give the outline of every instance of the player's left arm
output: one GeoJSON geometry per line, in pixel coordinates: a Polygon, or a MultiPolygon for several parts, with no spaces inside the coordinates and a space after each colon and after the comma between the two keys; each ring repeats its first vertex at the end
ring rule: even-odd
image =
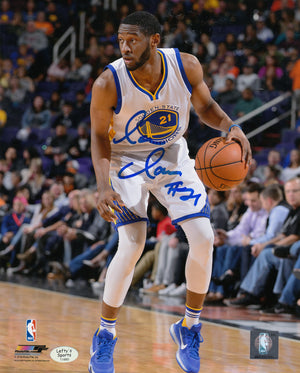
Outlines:
{"type": "Polygon", "coordinates": [[[203,79],[203,71],[201,65],[196,57],[190,54],[185,53],[181,53],[182,62],[187,77],[192,87],[192,93],[191,100],[196,112],[204,123],[211,127],[221,131],[227,132],[227,142],[234,140],[241,144],[243,152],[243,157],[249,163],[251,159],[251,149],[250,144],[243,131],[239,127],[235,126],[231,128],[230,132],[228,132],[229,128],[234,122],[229,117],[213,99],[207,86],[203,79]]]}

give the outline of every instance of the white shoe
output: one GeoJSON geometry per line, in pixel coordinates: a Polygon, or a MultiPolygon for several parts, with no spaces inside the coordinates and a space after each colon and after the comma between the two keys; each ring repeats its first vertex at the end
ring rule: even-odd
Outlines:
{"type": "Polygon", "coordinates": [[[160,295],[169,295],[170,292],[177,288],[176,284],[173,283],[171,284],[164,289],[159,290],[158,293],[160,295]]]}
{"type": "Polygon", "coordinates": [[[139,289],[139,293],[142,294],[144,293],[144,291],[150,288],[154,285],[154,283],[148,279],[144,279],[143,282],[143,287],[139,289]]]}
{"type": "Polygon", "coordinates": [[[104,289],[105,282],[102,282],[96,281],[92,283],[91,282],[91,286],[93,290],[99,290],[104,289]]]}
{"type": "Polygon", "coordinates": [[[72,279],[68,279],[65,284],[66,287],[69,288],[73,288],[75,285],[74,281],[72,279]]]}
{"type": "Polygon", "coordinates": [[[83,263],[85,265],[93,268],[94,266],[93,262],[90,260],[83,260],[82,264],[83,263]]]}
{"type": "Polygon", "coordinates": [[[183,283],[175,289],[171,291],[168,295],[171,296],[176,296],[180,297],[181,296],[185,296],[186,294],[186,285],[187,284],[183,283]]]}

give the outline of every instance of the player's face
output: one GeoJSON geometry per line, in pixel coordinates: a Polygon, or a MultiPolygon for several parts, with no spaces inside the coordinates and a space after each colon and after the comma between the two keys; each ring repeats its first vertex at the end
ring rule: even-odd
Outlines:
{"type": "Polygon", "coordinates": [[[126,66],[129,71],[133,71],[144,65],[149,59],[151,54],[150,43],[150,38],[146,36],[140,31],[139,27],[135,25],[131,25],[121,24],[118,32],[119,44],[120,50],[124,61],[126,66]]]}

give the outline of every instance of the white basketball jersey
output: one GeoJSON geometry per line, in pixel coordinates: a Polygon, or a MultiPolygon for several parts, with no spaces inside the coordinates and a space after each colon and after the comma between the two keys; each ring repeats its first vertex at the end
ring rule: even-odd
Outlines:
{"type": "Polygon", "coordinates": [[[122,57],[108,66],[113,74],[117,90],[118,100],[113,116],[110,131],[112,154],[144,152],[153,150],[159,147],[167,147],[179,140],[185,132],[189,121],[191,86],[186,76],[182,63],[179,51],[176,49],[159,49],[158,52],[161,56],[163,71],[163,77],[155,93],[151,93],[138,84],[133,75],[126,67],[122,57]]]}

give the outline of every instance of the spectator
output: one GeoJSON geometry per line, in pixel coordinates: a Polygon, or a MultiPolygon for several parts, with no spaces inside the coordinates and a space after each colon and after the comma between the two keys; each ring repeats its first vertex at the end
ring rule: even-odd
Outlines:
{"type": "MultiPolygon", "coordinates": [[[[154,278],[153,285],[145,289],[141,289],[141,292],[148,294],[153,294],[167,287],[173,280],[169,278],[170,269],[176,259],[177,255],[175,248],[169,246],[169,242],[174,236],[176,229],[172,224],[166,208],[157,202],[152,205],[151,214],[154,220],[159,222],[157,224],[156,241],[157,245],[155,246],[153,260],[153,273],[152,278],[154,278]]],[[[135,270],[135,276],[139,273],[145,271],[145,262],[144,258],[135,270]]]]}
{"type": "Polygon", "coordinates": [[[247,64],[243,66],[243,70],[242,68],[243,73],[238,76],[237,81],[237,89],[241,92],[242,92],[247,88],[251,88],[253,92],[254,91],[258,91],[260,87],[260,82],[258,74],[254,73],[254,71],[253,66],[247,63],[247,64]]]}
{"type": "Polygon", "coordinates": [[[81,215],[79,219],[73,223],[72,228],[66,224],[61,224],[57,230],[58,235],[62,237],[64,242],[64,263],[69,266],[70,260],[85,251],[89,245],[97,241],[99,232],[99,227],[103,227],[103,221],[97,210],[93,192],[86,189],[81,191],[79,201],[81,215]]]}
{"type": "Polygon", "coordinates": [[[69,71],[65,76],[66,80],[83,81],[87,81],[89,78],[91,73],[92,67],[90,64],[84,62],[85,58],[85,57],[81,56],[79,57],[75,57],[74,61],[69,71]]]}
{"type": "Polygon", "coordinates": [[[227,224],[229,216],[226,207],[225,203],[226,195],[225,197],[225,192],[221,191],[218,191],[211,189],[208,192],[208,199],[210,206],[211,222],[214,229],[222,229],[227,230],[227,224]]]}
{"type": "Polygon", "coordinates": [[[295,5],[293,0],[284,0],[286,1],[278,0],[273,0],[270,10],[274,12],[279,12],[285,8],[290,9],[294,9],[294,7],[295,5]]]}
{"type": "Polygon", "coordinates": [[[235,51],[237,47],[237,43],[235,35],[232,33],[227,33],[225,39],[226,46],[228,51],[234,52],[235,51]]]}
{"type": "Polygon", "coordinates": [[[276,39],[280,33],[281,32],[281,28],[279,22],[278,23],[278,18],[275,12],[270,12],[268,18],[266,19],[266,23],[267,27],[271,30],[274,36],[275,41],[276,39]]]}
{"type": "Polygon", "coordinates": [[[6,248],[11,252],[15,251],[14,253],[21,262],[15,267],[11,267],[9,271],[10,274],[18,272],[25,268],[25,263],[22,259],[23,254],[26,249],[31,246],[34,241],[34,234],[37,229],[41,227],[43,219],[50,217],[59,210],[54,206],[54,198],[48,190],[42,194],[41,203],[34,205],[34,212],[29,224],[22,224],[17,233],[12,239],[10,245],[6,248]],[[16,254],[18,250],[21,254],[16,254]]]}
{"type": "Polygon", "coordinates": [[[10,100],[12,107],[14,110],[18,109],[24,101],[25,99],[26,94],[26,90],[25,89],[21,87],[20,82],[18,77],[14,76],[11,76],[9,80],[9,84],[8,88],[5,93],[6,97],[10,100]]]}
{"type": "Polygon", "coordinates": [[[67,154],[63,149],[59,148],[57,148],[57,152],[53,154],[53,161],[50,167],[49,172],[47,176],[47,184],[50,185],[54,182],[62,182],[63,178],[63,177],[67,172],[67,168],[68,158],[67,154]]]}
{"type": "Polygon", "coordinates": [[[70,137],[67,132],[67,127],[62,123],[58,122],[58,123],[55,128],[55,134],[50,140],[47,147],[45,148],[44,153],[47,156],[52,156],[56,154],[62,154],[66,153],[69,148],[71,141],[70,137]]]}
{"type": "Polygon", "coordinates": [[[29,185],[30,189],[31,189],[32,197],[34,201],[39,200],[40,197],[45,184],[46,178],[43,171],[42,162],[41,158],[31,158],[29,168],[25,168],[21,170],[22,181],[21,182],[22,185],[25,184],[29,185]]]}
{"type": "MultiPolygon", "coordinates": [[[[286,182],[284,188],[286,200],[292,208],[286,219],[280,232],[272,239],[264,243],[255,245],[255,250],[259,249],[261,252],[241,284],[240,289],[240,294],[237,298],[226,302],[227,306],[240,307],[245,307],[249,305],[261,305],[260,298],[262,296],[267,285],[267,281],[273,269],[278,270],[277,278],[281,279],[282,275],[287,280],[292,271],[293,265],[293,261],[286,262],[287,266],[283,265],[282,259],[280,259],[273,254],[272,246],[275,246],[274,250],[280,246],[290,246],[300,239],[299,233],[300,231],[300,178],[295,178],[286,182]]],[[[281,281],[276,281],[273,290],[275,294],[280,294],[283,289],[284,285],[281,281]]]]}
{"type": "MultiPolygon", "coordinates": [[[[34,243],[23,254],[18,256],[19,259],[25,262],[26,267],[23,271],[24,274],[40,273],[42,275],[46,275],[49,269],[49,260],[57,260],[64,257],[63,246],[63,241],[61,236],[59,236],[57,231],[61,225],[67,225],[71,227],[80,217],[79,198],[80,192],[77,190],[70,193],[68,200],[68,203],[59,207],[57,212],[43,219],[41,227],[37,228],[34,234],[34,243]]],[[[51,194],[55,197],[55,193],[52,187],[51,194]]]]}
{"type": "Polygon", "coordinates": [[[300,40],[295,38],[295,30],[293,26],[288,26],[285,31],[285,39],[278,43],[278,48],[281,53],[285,56],[288,56],[289,52],[290,49],[293,48],[297,49],[299,52],[300,48],[300,40]]]}
{"type": "Polygon", "coordinates": [[[70,144],[68,152],[72,158],[86,157],[90,156],[90,136],[87,125],[83,122],[79,124],[77,131],[77,135],[70,144]]]}
{"type": "MultiPolygon", "coordinates": [[[[54,197],[54,205],[59,208],[61,208],[70,204],[70,208],[73,209],[73,203],[75,203],[76,205],[77,192],[71,195],[75,198],[70,201],[70,197],[69,199],[64,192],[63,184],[60,182],[56,182],[54,181],[50,187],[50,192],[54,197]]],[[[76,206],[75,209],[77,208],[76,206]]]]}
{"type": "Polygon", "coordinates": [[[27,72],[25,66],[19,66],[16,70],[16,76],[19,80],[19,85],[22,90],[24,90],[27,95],[30,95],[34,93],[35,89],[35,85],[32,79],[27,74],[27,72]]]}
{"type": "Polygon", "coordinates": [[[3,24],[9,24],[12,22],[14,14],[13,11],[10,10],[10,4],[8,0],[2,0],[1,4],[0,17],[0,25],[3,24]]]}
{"type": "Polygon", "coordinates": [[[58,123],[63,125],[68,128],[73,127],[75,127],[76,119],[73,111],[73,107],[74,107],[73,103],[69,101],[65,101],[62,105],[62,111],[55,119],[53,123],[54,128],[58,123]]]}
{"type": "Polygon", "coordinates": [[[292,89],[296,97],[298,108],[300,104],[300,58],[299,58],[294,65],[290,71],[289,75],[292,80],[292,89]]]}
{"type": "Polygon", "coordinates": [[[6,202],[8,200],[9,192],[6,188],[3,183],[4,177],[4,171],[0,170],[0,197],[2,201],[6,202]]]}
{"type": "MultiPolygon", "coordinates": [[[[234,228],[227,232],[221,229],[216,229],[215,246],[217,247],[214,258],[212,276],[216,280],[226,273],[228,276],[230,271],[230,279],[234,281],[237,280],[240,267],[240,261],[243,247],[253,243],[257,239],[264,234],[267,217],[267,213],[262,207],[259,196],[261,189],[261,185],[254,183],[249,185],[245,194],[245,203],[248,207],[247,211],[242,217],[240,223],[234,228]]],[[[207,301],[218,301],[224,298],[224,291],[219,287],[211,283],[207,297],[207,301]]]]}
{"type": "MultiPolygon", "coordinates": [[[[300,241],[297,241],[291,246],[290,251],[292,253],[297,253],[296,260],[293,271],[290,275],[282,291],[276,304],[271,307],[263,308],[260,312],[264,314],[294,314],[296,310],[297,305],[297,301],[300,295],[300,262],[299,247],[300,241]]],[[[298,306],[300,303],[298,300],[298,306]]]]}
{"type": "Polygon", "coordinates": [[[255,53],[262,51],[264,47],[264,45],[261,40],[260,41],[257,37],[256,30],[253,24],[247,24],[246,26],[244,38],[243,42],[244,44],[244,48],[248,49],[255,53]]]}
{"type": "Polygon", "coordinates": [[[18,41],[18,45],[20,45],[24,44],[33,49],[34,53],[36,54],[48,48],[48,39],[46,35],[41,31],[36,29],[34,21],[30,20],[29,20],[26,25],[26,29],[24,33],[19,37],[18,41]]]}
{"type": "Polygon", "coordinates": [[[49,1],[48,3],[47,1],[46,12],[46,21],[49,21],[52,25],[54,29],[53,37],[55,42],[60,36],[61,36],[66,29],[69,23],[67,8],[64,9],[62,5],[57,3],[53,1],[49,1]]]}
{"type": "Polygon", "coordinates": [[[229,218],[227,224],[227,230],[229,231],[236,227],[239,224],[241,219],[243,215],[246,211],[248,207],[244,204],[243,193],[243,188],[245,187],[241,184],[237,186],[230,189],[229,194],[229,195],[226,202],[226,206],[229,216],[229,218]]]}
{"type": "Polygon", "coordinates": [[[265,18],[262,16],[260,16],[256,21],[255,23],[256,27],[256,34],[258,39],[264,43],[267,43],[272,41],[274,37],[274,35],[271,29],[266,26],[265,22],[265,18]]]}
{"type": "Polygon", "coordinates": [[[290,164],[281,171],[280,178],[283,182],[287,182],[288,180],[298,176],[300,175],[300,150],[296,149],[294,149],[290,151],[290,164]]]}
{"type": "Polygon", "coordinates": [[[10,56],[11,61],[12,61],[14,68],[23,67],[28,71],[34,62],[34,55],[29,46],[25,44],[20,44],[17,50],[13,52],[10,56]]]}
{"type": "Polygon", "coordinates": [[[82,121],[89,121],[89,112],[90,106],[88,102],[86,100],[86,95],[84,90],[78,90],[76,93],[76,98],[73,106],[73,110],[72,115],[75,119],[75,123],[78,124],[82,121]]]}
{"type": "Polygon", "coordinates": [[[265,65],[261,67],[258,73],[259,78],[262,79],[269,75],[268,74],[269,70],[270,70],[273,72],[274,76],[276,79],[280,79],[283,75],[283,71],[281,67],[278,66],[277,61],[275,56],[267,55],[265,59],[265,65]]]}
{"type": "MultiPolygon", "coordinates": [[[[99,275],[97,281],[92,281],[91,284],[94,293],[97,293],[98,290],[103,289],[106,275],[108,267],[114,255],[117,250],[118,240],[118,233],[116,230],[109,238],[107,243],[100,253],[96,256],[89,260],[83,260],[82,263],[86,266],[90,268],[97,268],[101,269],[101,264],[105,262],[104,266],[99,275]]],[[[96,247],[99,248],[99,246],[96,247]]]]}
{"type": "MultiPolygon", "coordinates": [[[[5,125],[6,121],[5,119],[10,112],[11,110],[11,104],[9,100],[5,95],[5,91],[1,85],[0,86],[0,108],[2,111],[6,113],[6,116],[3,112],[2,115],[2,121],[3,123],[1,127],[4,125],[5,125]]],[[[1,73],[1,68],[0,71],[1,73]]]]}
{"type": "Polygon", "coordinates": [[[11,248],[7,248],[16,233],[23,223],[30,223],[30,219],[26,212],[26,207],[28,204],[27,200],[23,197],[15,197],[13,201],[13,207],[12,212],[4,216],[1,226],[0,237],[0,250],[1,248],[0,254],[2,265],[6,263],[11,253],[11,248]],[[4,263],[2,262],[4,258],[4,263]]]}
{"type": "Polygon", "coordinates": [[[232,76],[235,78],[236,78],[239,76],[240,70],[236,65],[235,56],[231,53],[232,54],[227,54],[225,58],[225,63],[227,67],[227,75],[232,76]]]}
{"type": "MultiPolygon", "coordinates": [[[[250,88],[245,88],[242,92],[242,98],[234,105],[233,112],[234,116],[239,118],[262,106],[262,102],[259,98],[255,97],[252,89],[250,88]]],[[[256,120],[254,129],[258,126],[257,123],[257,115],[254,119],[253,117],[252,120],[247,122],[243,124],[244,131],[248,132],[247,131],[247,129],[251,129],[253,125],[255,120],[256,120]]]]}
{"type": "Polygon", "coordinates": [[[201,43],[206,47],[208,54],[210,58],[211,59],[215,57],[216,53],[216,45],[214,44],[206,33],[202,33],[204,34],[201,34],[201,43]]]}
{"type": "Polygon", "coordinates": [[[54,28],[50,21],[49,23],[46,19],[46,15],[44,11],[39,11],[36,16],[35,23],[34,21],[35,27],[36,29],[41,31],[45,33],[48,37],[54,34],[54,28]]]}
{"type": "Polygon", "coordinates": [[[46,107],[43,96],[35,96],[32,101],[31,105],[25,112],[22,118],[22,129],[18,130],[17,137],[20,141],[26,142],[28,138],[29,138],[33,128],[43,129],[44,128],[49,128],[50,125],[51,115],[50,111],[46,107]]]}
{"type": "Polygon", "coordinates": [[[280,177],[281,169],[277,166],[273,166],[267,165],[265,169],[265,175],[263,185],[266,186],[272,185],[275,184],[283,184],[279,177],[280,177]]]}
{"type": "Polygon", "coordinates": [[[97,238],[97,241],[90,246],[80,254],[71,259],[69,265],[55,262],[50,264],[54,267],[54,273],[49,273],[47,278],[53,279],[62,276],[66,284],[67,287],[74,287],[74,280],[78,278],[88,278],[92,275],[91,268],[95,268],[99,267],[101,262],[107,259],[114,249],[116,248],[118,240],[118,233],[114,232],[110,234],[110,224],[100,217],[99,222],[97,238]]]}
{"type": "Polygon", "coordinates": [[[280,164],[281,160],[281,155],[279,151],[273,149],[269,151],[267,158],[267,165],[259,165],[255,171],[254,176],[258,178],[262,183],[264,183],[266,179],[266,170],[267,166],[276,166],[281,172],[282,168],[280,164]]]}
{"type": "Polygon", "coordinates": [[[57,91],[53,91],[55,92],[52,92],[50,99],[47,103],[47,107],[50,111],[51,112],[51,116],[54,117],[60,114],[62,109],[62,102],[60,93],[57,91]]]}
{"type": "Polygon", "coordinates": [[[115,49],[118,49],[118,36],[114,26],[113,22],[109,21],[106,21],[104,24],[104,28],[103,32],[100,36],[99,39],[99,43],[102,44],[112,43],[115,49]]]}
{"type": "Polygon", "coordinates": [[[227,73],[227,65],[224,63],[220,65],[220,66],[217,73],[213,74],[214,85],[213,88],[217,93],[220,93],[227,89],[225,83],[228,76],[227,73]]]}
{"type": "Polygon", "coordinates": [[[89,40],[92,36],[97,35],[99,36],[99,25],[103,25],[103,11],[100,6],[97,5],[99,4],[91,4],[91,6],[87,8],[86,23],[86,33],[89,40]]]}
{"type": "Polygon", "coordinates": [[[10,59],[6,58],[1,61],[2,62],[0,65],[1,71],[0,69],[1,75],[0,80],[1,86],[5,89],[7,89],[9,86],[9,82],[11,78],[14,74],[14,69],[12,61],[10,59]]]}
{"type": "MultiPolygon", "coordinates": [[[[220,105],[224,110],[224,106],[233,105],[241,98],[241,94],[235,87],[235,81],[234,77],[228,75],[225,81],[225,86],[224,90],[217,95],[216,100],[220,105]]],[[[230,113],[227,114],[230,115],[230,113]]]]}
{"type": "Polygon", "coordinates": [[[33,21],[36,19],[35,2],[34,0],[28,0],[25,4],[25,9],[22,14],[23,20],[26,24],[29,21],[33,21]]]}
{"type": "Polygon", "coordinates": [[[66,78],[66,77],[69,72],[69,66],[68,62],[66,58],[62,58],[58,61],[53,61],[52,63],[47,70],[47,80],[51,81],[52,82],[63,82],[66,78]]]}
{"type": "Polygon", "coordinates": [[[193,49],[193,45],[195,41],[195,34],[191,28],[182,20],[179,20],[175,31],[175,36],[172,42],[171,47],[173,48],[177,48],[182,52],[191,53],[193,49]]]}
{"type": "Polygon", "coordinates": [[[17,171],[19,171],[23,166],[23,162],[19,159],[18,159],[16,147],[12,146],[9,146],[6,150],[4,156],[4,157],[1,169],[5,172],[3,183],[6,188],[6,189],[11,190],[13,187],[12,176],[12,172],[17,171]]]}

